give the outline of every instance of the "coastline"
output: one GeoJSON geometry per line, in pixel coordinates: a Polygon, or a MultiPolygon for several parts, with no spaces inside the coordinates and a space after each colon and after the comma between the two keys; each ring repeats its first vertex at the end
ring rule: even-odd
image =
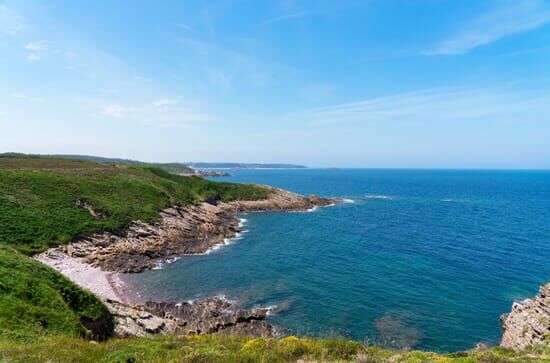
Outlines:
{"type": "Polygon", "coordinates": [[[66,248],[62,247],[56,247],[33,257],[38,261],[56,270],[77,285],[91,292],[104,301],[111,300],[131,305],[140,303],[137,299],[132,296],[131,291],[127,285],[122,279],[120,273],[104,271],[97,267],[92,266],[84,262],[79,258],[69,256],[66,252],[66,248]]]}
{"type": "Polygon", "coordinates": [[[123,275],[129,273],[138,273],[147,269],[156,269],[187,255],[208,254],[242,237],[245,219],[237,217],[240,213],[263,212],[286,212],[313,211],[318,208],[331,206],[345,201],[338,198],[307,197],[272,187],[272,192],[267,199],[253,201],[207,202],[187,207],[173,206],[160,211],[161,221],[156,223],[133,222],[124,235],[116,235],[105,232],[75,240],[68,245],[51,248],[33,258],[55,269],[79,286],[98,296],[107,306],[115,321],[115,335],[120,336],[146,336],[158,334],[172,334],[231,333],[267,337],[279,335],[278,330],[266,322],[267,316],[272,312],[272,308],[241,309],[238,304],[219,297],[212,297],[190,302],[171,302],[145,301],[124,282],[123,275]]]}

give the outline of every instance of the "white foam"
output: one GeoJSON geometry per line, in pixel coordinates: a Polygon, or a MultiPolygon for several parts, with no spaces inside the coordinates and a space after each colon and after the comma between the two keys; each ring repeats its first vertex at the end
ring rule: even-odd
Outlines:
{"type": "Polygon", "coordinates": [[[161,270],[164,266],[165,264],[169,264],[174,262],[180,259],[180,257],[178,256],[171,258],[158,263],[155,267],[152,268],[152,270],[161,270]]]}
{"type": "Polygon", "coordinates": [[[439,200],[443,202],[460,203],[466,202],[469,200],[457,198],[445,198],[443,199],[439,200]]]}
{"type": "Polygon", "coordinates": [[[373,199],[386,200],[390,200],[395,198],[393,196],[383,195],[365,195],[365,198],[368,199],[373,199]]]}
{"type": "Polygon", "coordinates": [[[267,310],[267,311],[266,315],[269,316],[275,314],[277,307],[277,305],[270,305],[262,308],[267,310]]]}
{"type": "Polygon", "coordinates": [[[342,198],[343,203],[356,203],[356,201],[352,199],[346,198],[342,198]]]}
{"type": "MultiPolygon", "coordinates": [[[[243,239],[243,234],[244,234],[250,231],[246,229],[236,233],[234,237],[230,238],[224,238],[223,242],[215,245],[211,247],[203,253],[199,254],[193,254],[196,255],[207,255],[225,246],[231,245],[232,244],[236,241],[243,239]]],[[[240,219],[239,227],[242,227],[247,220],[245,219],[240,219]]]]}

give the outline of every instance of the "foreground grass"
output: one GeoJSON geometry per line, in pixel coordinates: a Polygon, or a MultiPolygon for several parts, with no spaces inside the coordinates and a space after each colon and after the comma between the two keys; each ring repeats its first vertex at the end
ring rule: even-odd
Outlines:
{"type": "Polygon", "coordinates": [[[347,340],[327,339],[319,340],[290,337],[275,339],[250,338],[237,336],[211,336],[112,339],[103,343],[90,342],[80,339],[61,337],[44,338],[30,345],[19,345],[4,341],[0,343],[0,360],[7,362],[230,362],[294,362],[301,360],[308,362],[360,362],[364,363],[385,362],[447,362],[451,363],[498,362],[549,362],[550,356],[542,350],[517,353],[497,348],[481,352],[467,352],[451,354],[441,354],[417,351],[406,352],[392,351],[374,347],[365,347],[357,342],[347,340]]]}
{"type": "Polygon", "coordinates": [[[107,309],[94,295],[79,288],[57,272],[28,257],[21,254],[9,247],[0,244],[0,338],[14,341],[21,345],[47,335],[64,335],[68,337],[74,337],[90,335],[90,331],[85,326],[87,322],[96,321],[103,318],[104,324],[100,327],[108,333],[111,322],[107,309]]]}
{"type": "Polygon", "coordinates": [[[186,205],[199,203],[205,200],[255,200],[265,198],[269,192],[267,188],[253,185],[213,182],[197,177],[186,177],[171,174],[161,169],[123,165],[101,164],[89,161],[33,157],[0,157],[0,240],[20,251],[29,255],[41,252],[51,247],[67,243],[76,237],[101,231],[122,232],[133,220],[156,221],[160,211],[170,205],[186,205]],[[76,202],[88,204],[100,217],[93,216],[76,202]]]}

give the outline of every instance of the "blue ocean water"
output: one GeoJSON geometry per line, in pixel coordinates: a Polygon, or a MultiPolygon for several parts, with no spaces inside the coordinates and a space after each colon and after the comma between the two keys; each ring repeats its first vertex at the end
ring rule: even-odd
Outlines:
{"type": "Polygon", "coordinates": [[[510,310],[513,300],[534,296],[539,285],[550,279],[550,171],[337,170],[336,170],[307,169],[303,170],[231,170],[232,177],[222,180],[273,185],[300,193],[350,198],[353,202],[303,213],[259,213],[245,215],[247,232],[241,239],[210,254],[201,256],[187,256],[161,269],[130,276],[128,281],[143,295],[150,298],[183,300],[222,294],[247,306],[277,305],[280,311],[269,317],[271,322],[296,334],[323,335],[333,333],[390,346],[404,346],[443,351],[453,351],[471,348],[478,342],[498,344],[501,332],[498,316],[510,310]]]}

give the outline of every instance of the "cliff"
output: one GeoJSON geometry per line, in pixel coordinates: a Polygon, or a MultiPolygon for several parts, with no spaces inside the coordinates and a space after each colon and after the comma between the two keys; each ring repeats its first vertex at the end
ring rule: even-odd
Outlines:
{"type": "Polygon", "coordinates": [[[501,321],[503,328],[503,334],[501,346],[505,348],[518,349],[523,349],[538,345],[550,345],[550,283],[541,286],[537,295],[533,298],[514,303],[511,312],[502,316],[501,321]]]}

